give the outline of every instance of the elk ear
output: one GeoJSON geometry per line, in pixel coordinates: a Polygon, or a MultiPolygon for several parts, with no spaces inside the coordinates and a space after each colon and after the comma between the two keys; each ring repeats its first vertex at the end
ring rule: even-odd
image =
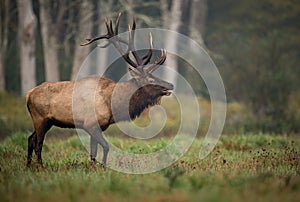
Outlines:
{"type": "Polygon", "coordinates": [[[133,78],[137,78],[140,77],[141,73],[140,73],[138,69],[137,71],[137,69],[132,67],[128,67],[129,72],[130,74],[133,78]]]}

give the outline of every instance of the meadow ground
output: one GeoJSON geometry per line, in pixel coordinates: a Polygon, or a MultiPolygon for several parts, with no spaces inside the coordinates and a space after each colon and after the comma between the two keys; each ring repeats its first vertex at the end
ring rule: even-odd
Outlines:
{"type": "MultiPolygon", "coordinates": [[[[88,154],[77,136],[71,136],[65,139],[59,139],[51,136],[47,138],[43,151],[44,168],[33,164],[30,169],[25,166],[26,160],[27,138],[29,134],[20,132],[14,134],[2,141],[0,148],[0,201],[145,201],[273,201],[300,201],[300,165],[299,160],[300,138],[295,136],[275,136],[262,134],[222,136],[212,153],[202,161],[198,161],[198,155],[202,140],[197,138],[187,153],[173,165],[163,170],[151,174],[137,175],[123,174],[110,169],[103,170],[100,165],[91,165],[88,154]]],[[[157,139],[147,144],[125,139],[110,138],[111,142],[122,145],[122,149],[135,153],[155,151],[164,147],[169,139],[157,139]]]]}

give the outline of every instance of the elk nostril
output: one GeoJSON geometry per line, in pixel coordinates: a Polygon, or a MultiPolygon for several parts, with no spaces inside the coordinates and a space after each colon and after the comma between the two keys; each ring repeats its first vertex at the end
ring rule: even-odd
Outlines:
{"type": "Polygon", "coordinates": [[[173,90],[174,89],[174,85],[170,83],[170,90],[173,90]]]}

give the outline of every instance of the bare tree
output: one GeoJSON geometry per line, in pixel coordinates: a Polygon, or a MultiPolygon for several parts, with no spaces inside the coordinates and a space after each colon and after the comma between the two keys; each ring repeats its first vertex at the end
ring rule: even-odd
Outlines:
{"type": "MultiPolygon", "coordinates": [[[[113,4],[113,0],[110,0],[106,1],[100,1],[99,4],[100,9],[97,10],[99,10],[99,14],[98,14],[100,21],[105,21],[103,20],[107,17],[110,17],[111,11],[113,4]]],[[[98,72],[101,76],[103,74],[105,70],[104,70],[107,64],[108,50],[109,49],[102,49],[100,53],[102,53],[97,56],[97,68],[96,66],[97,74],[98,72]]],[[[101,32],[106,29],[106,27],[104,23],[100,23],[98,30],[101,32]]]]}
{"type": "Polygon", "coordinates": [[[19,36],[20,54],[21,78],[21,84],[22,94],[25,95],[28,90],[32,88],[36,85],[35,62],[35,46],[36,24],[36,17],[33,12],[32,7],[31,0],[17,0],[18,12],[19,27],[18,32],[19,36]]]}
{"type": "MultiPolygon", "coordinates": [[[[93,4],[92,0],[88,0],[80,2],[79,9],[79,25],[77,33],[77,41],[76,45],[80,41],[82,41],[82,38],[86,38],[86,36],[90,36],[92,32],[93,23],[92,19],[93,13],[93,4]]],[[[75,49],[74,56],[74,60],[71,77],[73,80],[76,79],[77,74],[84,60],[87,56],[89,52],[89,49],[84,49],[80,46],[76,46],[75,49]]]]}
{"type": "Polygon", "coordinates": [[[160,5],[162,16],[162,22],[163,28],[164,28],[168,29],[169,25],[168,22],[169,24],[169,15],[170,13],[168,7],[168,1],[166,0],[160,0],[160,5]]]}
{"type": "MultiPolygon", "coordinates": [[[[178,32],[181,22],[181,17],[182,13],[181,11],[182,1],[176,0],[172,0],[172,2],[171,11],[168,11],[168,7],[167,0],[161,0],[161,5],[163,16],[162,14],[164,29],[169,29],[173,31],[178,32]]],[[[174,55],[170,54],[166,62],[166,64],[168,67],[173,69],[175,71],[165,71],[164,78],[166,80],[172,83],[176,86],[177,79],[176,74],[178,68],[178,64],[177,57],[174,55]]],[[[177,38],[174,34],[172,37],[165,37],[166,44],[165,45],[166,49],[172,51],[172,52],[176,52],[177,48],[177,38]]]]}
{"type": "Polygon", "coordinates": [[[9,0],[1,0],[1,5],[0,23],[1,23],[0,30],[0,91],[3,90],[5,90],[5,61],[7,48],[8,40],[8,32],[9,14],[9,0]]]}
{"type": "Polygon", "coordinates": [[[207,8],[207,0],[192,0],[191,5],[190,20],[189,27],[190,37],[198,43],[203,46],[204,46],[203,38],[202,37],[205,31],[205,26],[206,28],[205,22],[206,24],[207,8]]]}
{"type": "Polygon", "coordinates": [[[52,17],[51,12],[52,12],[51,5],[51,1],[49,0],[39,0],[40,6],[40,14],[41,28],[43,47],[44,53],[45,71],[45,75],[46,81],[58,81],[59,79],[58,58],[58,52],[57,54],[58,48],[57,33],[57,27],[55,22],[52,17]]]}

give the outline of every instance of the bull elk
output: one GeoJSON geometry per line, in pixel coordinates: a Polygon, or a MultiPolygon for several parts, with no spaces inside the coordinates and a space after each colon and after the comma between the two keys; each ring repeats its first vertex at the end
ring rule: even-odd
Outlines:
{"type": "Polygon", "coordinates": [[[151,64],[149,64],[152,56],[153,49],[151,33],[149,38],[150,44],[150,48],[144,56],[138,55],[134,45],[134,40],[136,25],[134,18],[132,26],[128,26],[129,37],[128,41],[121,39],[118,35],[118,28],[121,14],[119,14],[113,27],[112,20],[105,22],[107,30],[107,34],[90,39],[80,46],[88,45],[95,41],[102,39],[106,39],[108,43],[104,47],[113,44],[118,51],[129,65],[129,72],[132,77],[130,80],[122,82],[116,82],[104,77],[90,76],[83,78],[78,81],[46,82],[30,90],[26,96],[26,101],[27,107],[33,121],[34,131],[28,138],[28,151],[27,166],[31,164],[33,149],[37,157],[37,162],[42,166],[42,156],[41,156],[44,138],[46,133],[52,126],[56,126],[64,128],[77,128],[85,130],[90,136],[90,142],[91,148],[90,155],[92,162],[96,159],[98,144],[102,145],[103,151],[102,165],[106,167],[107,155],[109,150],[109,146],[102,134],[110,125],[119,121],[131,120],[139,116],[143,110],[150,106],[158,104],[161,97],[170,95],[173,89],[173,85],[154,76],[151,74],[166,61],[166,51],[162,49],[160,57],[151,64]],[[89,115],[84,112],[88,101],[85,95],[91,91],[87,86],[92,84],[96,84],[96,89],[89,93],[96,92],[95,97],[95,119],[91,119],[89,115]],[[85,91],[77,100],[76,109],[82,112],[79,116],[74,117],[73,104],[73,92],[76,84],[85,91]],[[126,116],[114,117],[113,109],[118,114],[129,114],[126,116]],[[112,100],[115,89],[121,89],[115,92],[115,101],[112,100]],[[125,45],[128,50],[123,50],[125,45]],[[127,100],[129,100],[129,107],[127,100]]]}

